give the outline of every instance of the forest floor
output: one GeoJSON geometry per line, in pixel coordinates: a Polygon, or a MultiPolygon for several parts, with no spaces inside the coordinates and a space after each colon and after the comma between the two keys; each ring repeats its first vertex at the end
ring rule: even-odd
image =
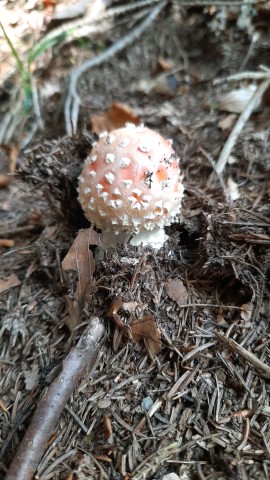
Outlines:
{"type": "MultiPolygon", "coordinates": [[[[35,479],[189,480],[270,479],[270,334],[270,211],[269,202],[270,180],[270,77],[269,2],[245,6],[184,6],[176,1],[130,3],[95,0],[91,2],[2,0],[0,111],[0,425],[0,479],[4,478],[22,440],[40,399],[55,380],[72,345],[76,345],[91,319],[97,316],[106,328],[90,366],[70,396],[38,462],[35,479]],[[160,250],[124,244],[100,256],[95,245],[86,246],[92,262],[90,280],[81,277],[86,272],[68,272],[62,265],[80,229],[92,232],[77,201],[77,178],[96,134],[122,126],[127,122],[142,123],[171,139],[180,161],[185,191],[179,221],[166,228],[168,240],[160,250]],[[81,99],[77,132],[67,136],[68,118],[64,114],[71,72],[90,58],[100,59],[78,78],[77,89],[81,99]],[[79,315],[72,315],[71,303],[78,301],[76,281],[91,282],[91,294],[85,299],[79,315]],[[111,56],[106,55],[110,46],[129,36],[130,41],[111,56]],[[242,122],[228,153],[222,149],[230,142],[237,120],[242,122]],[[148,25],[132,40],[132,34],[148,17],[148,25]],[[247,114],[255,93],[256,103],[247,114]]],[[[84,258],[86,248],[78,242],[75,251],[84,258]]]]}

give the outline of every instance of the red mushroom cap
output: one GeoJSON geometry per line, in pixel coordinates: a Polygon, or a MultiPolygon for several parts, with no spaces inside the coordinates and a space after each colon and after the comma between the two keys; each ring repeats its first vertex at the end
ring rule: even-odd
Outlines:
{"type": "Polygon", "coordinates": [[[125,128],[115,130],[108,134],[102,133],[98,142],[92,149],[79,178],[79,199],[86,216],[92,224],[104,231],[139,233],[144,230],[153,230],[171,224],[179,212],[183,192],[183,188],[179,165],[179,160],[171,146],[172,142],[164,138],[156,132],[142,126],[138,127],[129,123],[125,128]]]}

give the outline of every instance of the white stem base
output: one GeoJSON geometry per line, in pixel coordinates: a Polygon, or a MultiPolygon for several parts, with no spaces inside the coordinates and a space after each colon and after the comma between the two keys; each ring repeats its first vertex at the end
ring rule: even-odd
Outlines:
{"type": "Polygon", "coordinates": [[[143,245],[149,245],[152,247],[156,249],[160,249],[168,238],[163,228],[153,230],[149,231],[144,231],[134,235],[130,241],[130,245],[131,244],[135,246],[143,245]]]}
{"type": "Polygon", "coordinates": [[[132,238],[130,240],[131,234],[129,233],[121,233],[117,234],[112,231],[103,231],[101,235],[101,245],[104,250],[108,250],[118,244],[122,244],[128,242],[134,246],[141,246],[149,245],[156,250],[160,249],[168,238],[163,228],[159,228],[151,231],[144,231],[137,234],[133,234],[132,238]]]}

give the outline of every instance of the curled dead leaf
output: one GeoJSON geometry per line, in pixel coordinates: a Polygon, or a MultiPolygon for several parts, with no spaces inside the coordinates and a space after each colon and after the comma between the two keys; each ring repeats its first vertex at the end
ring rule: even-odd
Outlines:
{"type": "Polygon", "coordinates": [[[123,302],[121,298],[119,297],[112,302],[112,303],[107,313],[108,316],[113,316],[111,315],[117,314],[118,311],[121,306],[122,306],[123,302]]]}
{"type": "Polygon", "coordinates": [[[156,73],[165,72],[171,70],[175,65],[174,61],[173,60],[169,58],[165,58],[161,56],[159,56],[157,60],[156,71],[156,73]]]}
{"type": "Polygon", "coordinates": [[[222,131],[226,131],[230,132],[232,129],[235,123],[236,119],[236,115],[233,113],[228,115],[227,116],[218,122],[218,126],[222,131]]]}
{"type": "Polygon", "coordinates": [[[95,264],[92,252],[89,248],[90,245],[99,245],[99,234],[91,228],[79,231],[68,253],[62,262],[62,267],[64,271],[69,270],[77,271],[78,279],[74,298],[67,297],[68,306],[70,317],[70,322],[68,325],[71,331],[78,325],[85,302],[90,300],[91,295],[96,291],[96,287],[93,283],[93,275],[95,268],[95,264]]]}
{"type": "Polygon", "coordinates": [[[186,288],[183,283],[180,279],[171,279],[166,283],[165,284],[165,289],[169,297],[178,304],[178,306],[186,305],[188,302],[188,293],[186,288]]]}
{"type": "MultiPolygon", "coordinates": [[[[233,113],[242,113],[245,109],[248,103],[252,97],[258,86],[251,84],[246,87],[233,90],[220,96],[218,100],[219,102],[219,110],[221,110],[233,113]]],[[[254,107],[253,111],[258,110],[261,106],[261,97],[257,102],[257,103],[254,107]]]]}
{"type": "Polygon", "coordinates": [[[91,122],[93,130],[97,133],[104,131],[111,131],[117,128],[121,128],[127,123],[132,123],[136,125],[140,125],[141,121],[135,112],[127,105],[118,102],[114,102],[109,109],[105,112],[101,114],[97,115],[93,115],[91,118],[91,122]]]}
{"type": "Polygon", "coordinates": [[[155,319],[150,313],[137,320],[133,320],[130,324],[130,327],[133,339],[136,342],[143,340],[147,350],[149,356],[152,358],[154,354],[158,354],[161,350],[161,343],[160,339],[161,337],[161,333],[156,323],[155,319]]]}

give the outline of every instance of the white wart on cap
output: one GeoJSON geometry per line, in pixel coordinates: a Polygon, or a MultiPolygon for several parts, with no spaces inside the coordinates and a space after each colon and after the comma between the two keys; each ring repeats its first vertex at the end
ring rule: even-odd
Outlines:
{"type": "Polygon", "coordinates": [[[138,127],[128,123],[125,128],[115,130],[108,134],[102,133],[97,144],[92,149],[87,159],[79,180],[79,199],[86,216],[93,226],[100,228],[103,233],[108,232],[121,236],[121,242],[124,234],[136,234],[130,242],[135,245],[150,244],[158,249],[166,239],[163,226],[169,225],[176,219],[180,209],[183,192],[183,188],[178,159],[171,145],[171,140],[164,139],[160,134],[142,126],[138,127]]]}

